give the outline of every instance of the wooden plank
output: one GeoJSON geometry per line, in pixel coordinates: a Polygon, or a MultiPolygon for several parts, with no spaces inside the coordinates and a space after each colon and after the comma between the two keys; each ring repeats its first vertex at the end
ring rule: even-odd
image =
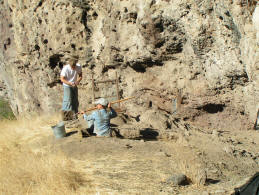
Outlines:
{"type": "Polygon", "coordinates": [[[182,103],[182,89],[181,89],[179,90],[178,90],[176,99],[177,105],[177,112],[180,112],[181,111],[182,103]]]}
{"type": "Polygon", "coordinates": [[[94,83],[93,72],[92,75],[92,104],[94,104],[95,99],[94,86],[95,88],[94,83]]]}
{"type": "MultiPolygon", "coordinates": [[[[116,73],[116,85],[117,95],[117,99],[120,100],[119,89],[119,81],[117,73],[117,70],[116,73]]],[[[121,107],[119,102],[118,105],[119,109],[121,107]]]]}
{"type": "MultiPolygon", "coordinates": [[[[130,97],[118,100],[110,102],[111,105],[114,104],[129,100],[135,98],[134,96],[132,97],[130,97]]],[[[78,114],[82,114],[83,112],[87,112],[92,111],[97,109],[97,107],[92,107],[94,108],[90,108],[84,111],[79,112],[78,114]]]]}
{"type": "Polygon", "coordinates": [[[117,80],[115,79],[111,80],[109,80],[99,81],[94,82],[98,84],[101,83],[114,82],[117,80]]]}
{"type": "Polygon", "coordinates": [[[113,109],[117,112],[115,113],[122,113],[126,112],[126,109],[119,108],[115,108],[113,109]]]}
{"type": "Polygon", "coordinates": [[[257,115],[254,127],[255,130],[259,130],[259,110],[258,108],[257,115]]]}
{"type": "Polygon", "coordinates": [[[112,96],[110,96],[98,97],[99,96],[95,97],[96,99],[103,98],[113,98],[118,96],[116,95],[112,96]]]}

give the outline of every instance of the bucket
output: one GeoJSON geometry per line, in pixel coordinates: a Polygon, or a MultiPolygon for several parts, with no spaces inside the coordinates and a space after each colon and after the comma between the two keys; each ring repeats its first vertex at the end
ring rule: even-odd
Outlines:
{"type": "Polygon", "coordinates": [[[55,137],[58,139],[58,138],[62,138],[66,136],[65,126],[63,121],[62,121],[57,124],[58,125],[52,126],[52,128],[53,132],[55,137]]]}

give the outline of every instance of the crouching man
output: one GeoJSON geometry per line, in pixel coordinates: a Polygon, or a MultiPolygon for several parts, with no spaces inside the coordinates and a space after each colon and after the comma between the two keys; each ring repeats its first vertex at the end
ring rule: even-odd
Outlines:
{"type": "Polygon", "coordinates": [[[99,137],[110,137],[111,135],[110,123],[110,119],[116,117],[117,115],[117,114],[113,109],[111,106],[111,105],[106,99],[102,98],[101,98],[94,103],[97,105],[97,110],[92,113],[91,115],[86,115],[84,112],[84,118],[88,123],[89,128],[90,128],[89,123],[90,125],[92,121],[93,122],[94,128],[94,133],[99,137]]]}

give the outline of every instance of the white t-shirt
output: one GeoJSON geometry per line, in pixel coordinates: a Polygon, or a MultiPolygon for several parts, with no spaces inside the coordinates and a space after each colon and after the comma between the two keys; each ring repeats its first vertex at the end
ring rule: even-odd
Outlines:
{"type": "MultiPolygon", "coordinates": [[[[82,72],[82,68],[80,64],[76,64],[75,70],[73,70],[69,64],[67,65],[65,65],[62,70],[60,75],[65,77],[66,80],[70,82],[76,82],[77,80],[77,74],[83,73],[82,72]]],[[[65,86],[70,86],[64,83],[62,84],[65,86]]]]}

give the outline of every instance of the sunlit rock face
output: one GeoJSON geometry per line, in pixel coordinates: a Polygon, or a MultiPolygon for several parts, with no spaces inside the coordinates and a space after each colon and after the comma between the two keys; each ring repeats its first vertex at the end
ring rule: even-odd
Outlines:
{"type": "MultiPolygon", "coordinates": [[[[182,95],[182,103],[178,113],[180,117],[197,122],[201,125],[212,125],[219,126],[223,119],[224,125],[228,126],[234,123],[242,127],[255,119],[258,102],[256,98],[259,94],[258,85],[259,59],[258,55],[259,33],[258,24],[259,10],[254,3],[246,4],[242,1],[217,1],[213,3],[208,0],[203,1],[197,0],[154,0],[140,1],[136,0],[104,1],[71,0],[49,1],[6,0],[1,2],[0,14],[1,18],[0,24],[1,28],[0,79],[4,85],[13,110],[16,115],[34,112],[54,112],[60,110],[62,99],[62,86],[59,79],[61,68],[66,64],[69,57],[76,54],[80,57],[79,63],[83,66],[83,80],[79,88],[80,109],[84,109],[92,104],[92,90],[91,75],[97,80],[114,79],[116,71],[119,77],[120,97],[137,96],[135,100],[125,104],[130,115],[146,122],[149,117],[155,116],[168,123],[168,115],[172,115],[172,103],[180,90],[182,95]]],[[[95,86],[96,96],[116,96],[115,85],[101,84],[95,86]]],[[[156,128],[165,128],[169,125],[160,125],[156,128]]]]}

